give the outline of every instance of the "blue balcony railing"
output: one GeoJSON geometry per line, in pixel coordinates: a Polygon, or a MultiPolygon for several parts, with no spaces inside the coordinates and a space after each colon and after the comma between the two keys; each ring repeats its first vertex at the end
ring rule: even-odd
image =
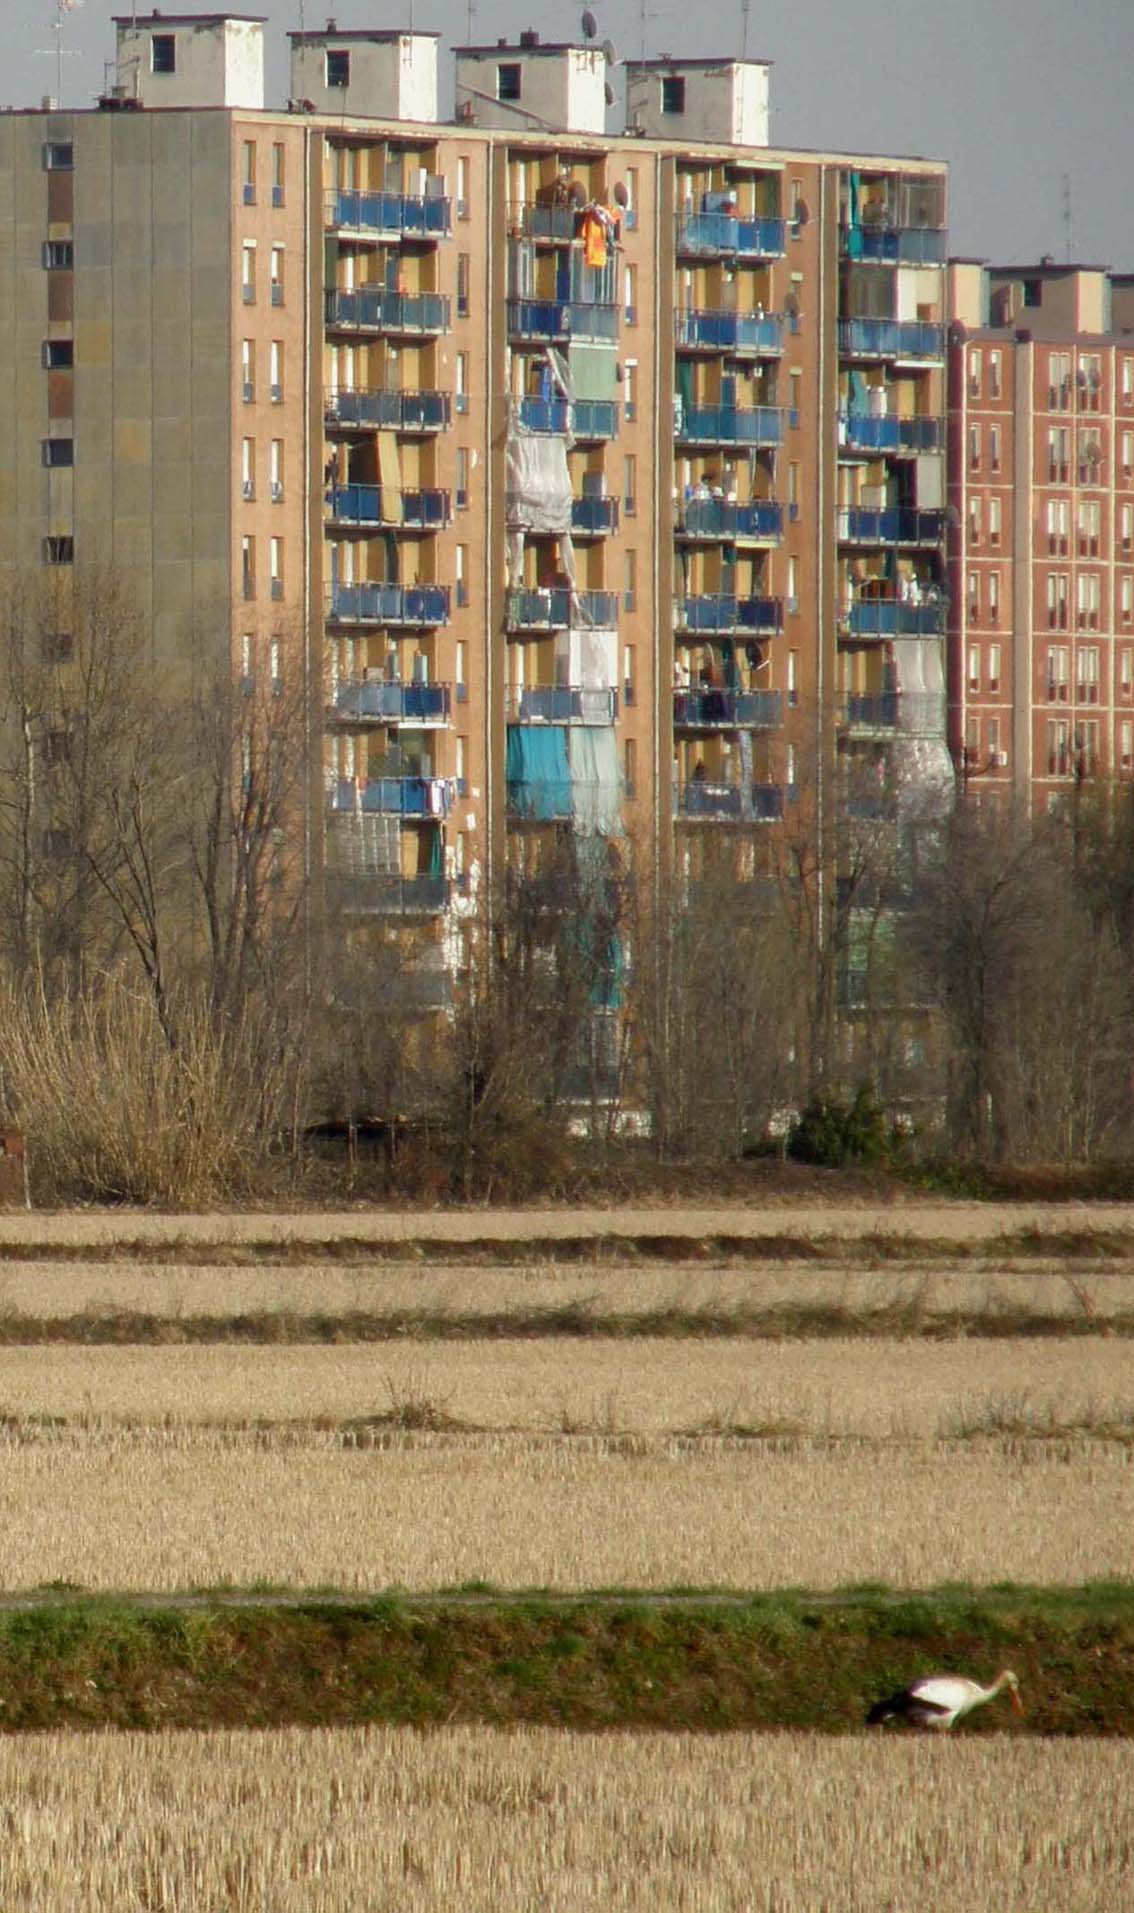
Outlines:
{"type": "Polygon", "coordinates": [[[507,721],[525,724],[588,725],[605,726],[615,722],[618,711],[618,692],[612,688],[600,689],[554,686],[533,686],[509,689],[506,707],[507,721]]]}
{"type": "Polygon", "coordinates": [[[777,729],[782,721],[782,696],[775,692],[757,692],[728,689],[699,689],[674,691],[673,720],[675,729],[777,729]]]}
{"type": "Polygon", "coordinates": [[[945,516],[943,511],[906,508],[872,509],[849,507],[839,513],[838,536],[842,542],[863,544],[896,543],[916,545],[937,545],[944,536],[945,516]]]}
{"type": "Polygon", "coordinates": [[[438,334],[447,330],[450,322],[450,302],[446,296],[435,293],[406,294],[376,288],[351,291],[329,291],[326,295],[326,323],[328,328],[408,335],[438,334]]]}
{"type": "Polygon", "coordinates": [[[741,598],[731,594],[694,594],[678,599],[675,605],[675,627],[682,631],[729,633],[734,632],[774,635],[783,629],[783,604],[780,598],[741,598]]]}
{"type": "Polygon", "coordinates": [[[380,192],[339,191],[328,195],[326,206],[326,223],[329,228],[382,236],[436,239],[447,235],[451,228],[451,201],[443,196],[402,195],[380,192]]]}
{"type": "Polygon", "coordinates": [[[777,355],[783,350],[783,319],[778,315],[757,315],[719,309],[681,310],[675,313],[675,336],[677,347],[737,354],[747,352],[777,355]]]}
{"type": "Polygon", "coordinates": [[[916,453],[935,450],[939,447],[941,434],[940,420],[936,417],[918,416],[914,417],[876,416],[851,412],[843,415],[840,424],[840,443],[849,450],[916,453]]]}
{"type": "Polygon", "coordinates": [[[705,779],[692,778],[677,791],[677,810],[680,815],[691,818],[704,818],[720,821],[755,822],[774,821],[782,818],[784,809],[784,787],[774,784],[755,784],[715,783],[705,779]]]}
{"type": "Polygon", "coordinates": [[[898,715],[898,694],[892,691],[880,693],[849,694],[844,701],[842,716],[843,723],[848,727],[872,730],[891,730],[896,727],[898,715]]]}
{"type": "Polygon", "coordinates": [[[620,505],[618,499],[607,496],[585,496],[574,498],[572,508],[572,530],[576,535],[585,536],[604,535],[618,530],[620,516],[620,505]]]}
{"type": "Polygon", "coordinates": [[[944,328],[936,323],[875,318],[848,318],[839,321],[839,351],[845,357],[880,359],[936,359],[942,357],[944,346],[944,328]]]}
{"type": "Polygon", "coordinates": [[[327,392],[324,403],[325,418],[345,427],[371,427],[406,432],[433,432],[447,427],[450,421],[451,402],[449,394],[436,391],[402,391],[372,390],[354,391],[332,390],[327,392]]]}
{"type": "Polygon", "coordinates": [[[450,588],[439,585],[406,586],[384,582],[334,583],[329,590],[328,617],[335,622],[355,622],[416,628],[441,625],[449,621],[450,588]]]}
{"type": "Polygon", "coordinates": [[[743,218],[721,211],[708,212],[683,212],[677,216],[677,248],[680,253],[708,256],[727,254],[743,258],[769,258],[782,256],[785,250],[785,221],[777,218],[743,218]]]}
{"type": "Polygon", "coordinates": [[[840,621],[851,635],[860,637],[939,636],[944,626],[944,605],[942,601],[915,604],[892,599],[856,599],[846,609],[840,621]]]}
{"type": "Polygon", "coordinates": [[[783,527],[783,507],[775,501],[765,500],[742,501],[694,497],[686,500],[679,513],[678,532],[685,537],[707,542],[716,540],[727,541],[780,538],[783,527]]]}
{"type": "Polygon", "coordinates": [[[511,590],[506,595],[505,620],[508,628],[515,630],[543,630],[566,629],[571,625],[610,628],[616,625],[618,617],[618,593],[598,590],[587,590],[573,594],[567,586],[511,590]]]}
{"type": "Polygon", "coordinates": [[[565,243],[574,240],[576,233],[577,212],[573,205],[543,205],[522,203],[511,207],[510,212],[513,229],[518,225],[524,236],[538,241],[565,243]]]}
{"type": "Polygon", "coordinates": [[[768,406],[751,407],[686,405],[679,402],[676,409],[675,438],[685,444],[775,446],[782,442],[784,433],[783,408],[768,406]]]}
{"type": "Polygon", "coordinates": [[[334,708],[337,715],[347,721],[381,720],[388,723],[402,723],[421,726],[438,726],[448,723],[450,708],[450,689],[448,685],[434,683],[426,684],[365,680],[341,681],[336,689],[334,708]]]}
{"type": "Polygon", "coordinates": [[[925,228],[869,227],[843,227],[841,234],[841,248],[845,257],[868,262],[897,263],[921,265],[943,265],[947,259],[948,235],[944,229],[925,228]]]}
{"type": "Polygon", "coordinates": [[[380,776],[365,780],[341,779],[332,791],[332,809],[339,812],[357,812],[390,814],[416,818],[432,818],[446,815],[452,803],[452,780],[414,776],[380,776]]]}
{"type": "Polygon", "coordinates": [[[442,528],[451,520],[450,493],[441,489],[399,490],[380,486],[355,484],[331,488],[325,500],[330,521],[337,524],[384,525],[415,530],[433,530],[442,528]]]}
{"type": "Polygon", "coordinates": [[[598,400],[576,400],[573,405],[561,398],[552,399],[529,396],[521,398],[519,405],[520,420],[528,430],[544,433],[572,433],[579,441],[589,441],[614,437],[618,431],[619,410],[618,401],[598,400]]]}
{"type": "Polygon", "coordinates": [[[619,332],[619,308],[614,304],[516,298],[508,300],[507,321],[509,336],[520,341],[536,340],[559,341],[574,338],[593,341],[615,341],[619,332]]]}

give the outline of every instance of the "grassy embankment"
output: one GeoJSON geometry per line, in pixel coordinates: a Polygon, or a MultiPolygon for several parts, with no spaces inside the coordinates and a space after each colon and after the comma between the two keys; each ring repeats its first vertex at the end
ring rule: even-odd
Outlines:
{"type": "MultiPolygon", "coordinates": [[[[920,1673],[943,1667],[989,1678],[1005,1663],[1018,1671],[1029,1715],[1019,1730],[1030,1734],[1104,1735],[1130,1732],[1134,1661],[1134,1585],[1099,1584],[1075,1590],[947,1590],[915,1597],[868,1589],[828,1597],[787,1592],[761,1596],[595,1594],[573,1599],[472,1589],[419,1601],[392,1597],[352,1604],[326,1595],[288,1604],[264,1598],[198,1596],[164,1606],[59,1595],[0,1612],[0,1692],[7,1731],[120,1727],[171,1728],[389,1723],[430,1727],[454,1723],[539,1724],[582,1729],[807,1729],[835,1734],[859,1728],[868,1702],[920,1673]]],[[[988,1731],[1014,1724],[1007,1710],[994,1705],[975,1717],[969,1731],[988,1731]]]]}

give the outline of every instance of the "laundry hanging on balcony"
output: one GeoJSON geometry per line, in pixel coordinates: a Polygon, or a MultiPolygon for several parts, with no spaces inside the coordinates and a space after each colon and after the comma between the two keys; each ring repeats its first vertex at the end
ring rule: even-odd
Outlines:
{"type": "Polygon", "coordinates": [[[571,531],[573,495],[567,460],[567,441],[563,434],[528,432],[517,418],[510,424],[505,453],[505,516],[508,529],[544,534],[563,534],[571,531]]]}
{"type": "Polygon", "coordinates": [[[608,836],[620,834],[622,795],[616,737],[613,728],[581,725],[570,728],[568,735],[568,754],[571,781],[572,815],[579,831],[608,836]]]}
{"type": "Polygon", "coordinates": [[[893,680],[896,691],[896,735],[892,758],[900,812],[930,817],[945,814],[955,794],[955,773],[946,741],[946,692],[942,641],[938,639],[895,639],[891,645],[893,680]]]}

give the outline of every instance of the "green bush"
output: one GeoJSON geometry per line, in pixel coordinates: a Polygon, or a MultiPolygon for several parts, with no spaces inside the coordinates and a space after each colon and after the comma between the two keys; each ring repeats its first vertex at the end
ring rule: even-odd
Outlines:
{"type": "Polygon", "coordinates": [[[852,1101],[847,1102],[834,1095],[815,1098],[804,1110],[789,1132],[787,1154],[795,1160],[822,1167],[839,1168],[854,1165],[876,1166],[889,1163],[895,1148],[895,1136],[869,1085],[863,1084],[856,1092],[852,1101]]]}

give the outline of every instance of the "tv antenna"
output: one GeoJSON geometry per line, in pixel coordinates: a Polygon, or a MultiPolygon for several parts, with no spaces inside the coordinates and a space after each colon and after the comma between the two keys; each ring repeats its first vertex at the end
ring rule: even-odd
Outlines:
{"type": "Polygon", "coordinates": [[[42,57],[54,57],[56,64],[56,81],[55,98],[61,106],[63,87],[63,60],[68,57],[78,57],[78,49],[64,47],[64,23],[66,16],[79,9],[83,4],[83,0],[54,0],[54,19],[51,27],[55,40],[54,46],[35,50],[42,57]]]}
{"type": "Polygon", "coordinates": [[[598,25],[595,13],[588,8],[583,11],[581,18],[581,29],[584,40],[591,43],[597,36],[598,25]]]}
{"type": "Polygon", "coordinates": [[[1065,231],[1066,263],[1071,264],[1073,257],[1073,216],[1072,173],[1068,171],[1062,175],[1062,215],[1065,231]]]}
{"type": "Polygon", "coordinates": [[[741,61],[747,60],[750,8],[750,0],[741,0],[742,31],[741,36],[741,61]]]}

